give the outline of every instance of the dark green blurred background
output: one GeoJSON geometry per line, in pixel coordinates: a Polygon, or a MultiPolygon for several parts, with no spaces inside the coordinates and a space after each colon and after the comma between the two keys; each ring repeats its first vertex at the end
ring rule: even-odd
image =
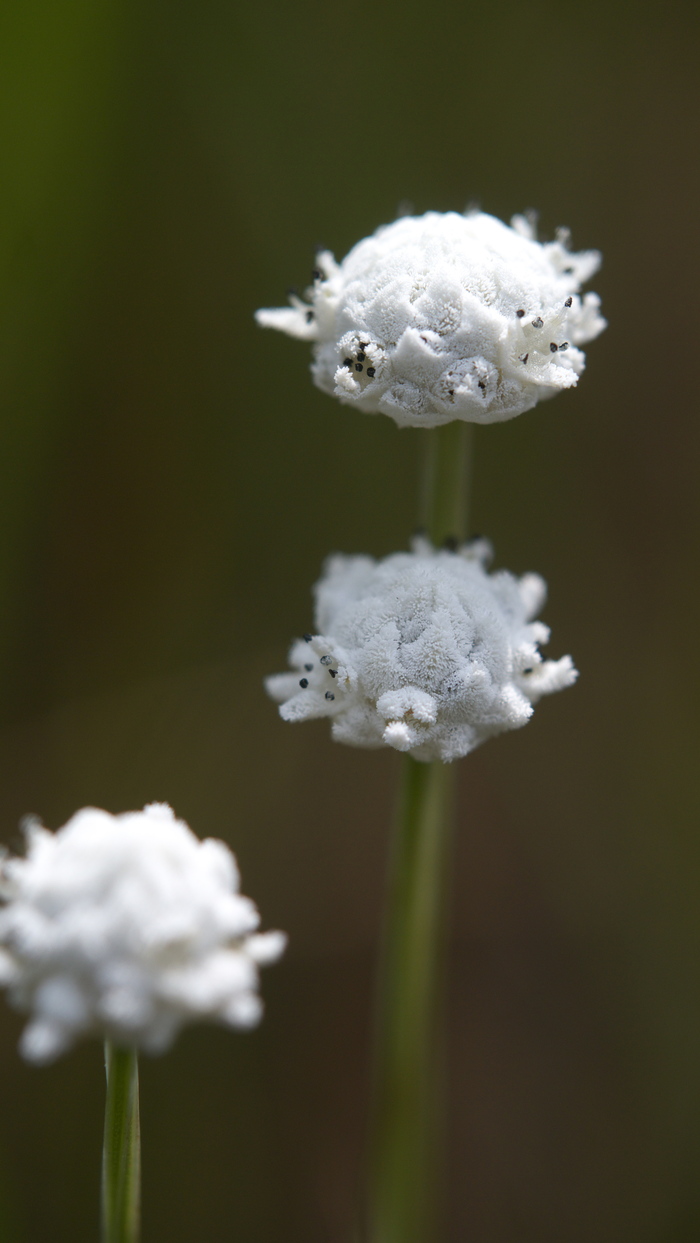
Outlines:
{"type": "MultiPolygon", "coordinates": [[[[311,625],[310,588],[329,550],[385,553],[404,546],[413,525],[422,433],[349,411],[311,387],[307,346],[255,329],[251,312],[307,282],[316,242],[343,253],[409,200],[417,211],[459,209],[473,199],[501,218],[535,205],[544,236],[566,223],[577,248],[600,246],[606,259],[596,287],[611,327],[590,349],[581,387],[508,424],[477,429],[473,526],[495,540],[499,565],[544,573],[550,585],[551,654],[573,653],[582,675],[576,689],[541,705],[527,730],[493,741],[461,764],[450,1003],[450,1162],[444,1239],[452,1243],[686,1243],[700,1238],[697,770],[694,765],[698,690],[698,331],[697,31],[692,4],[319,3],[236,5],[230,1],[7,0],[0,18],[2,196],[0,200],[0,560],[2,837],[17,846],[19,817],[37,811],[54,828],[85,803],[118,811],[165,799],[199,832],[229,840],[266,925],[289,930],[289,955],[265,975],[266,1021],[250,1035],[191,1029],[167,1057],[143,1063],[144,1243],[345,1243],[353,1219],[364,1121],[372,976],[397,757],[331,745],[325,724],[285,727],[261,692],[261,675],[284,667],[288,640],[311,625]]],[[[20,1019],[0,1013],[0,1190],[2,1243],[88,1243],[95,1238],[103,1084],[99,1045],[85,1044],[50,1070],[28,1069],[15,1054],[20,1019]]]]}

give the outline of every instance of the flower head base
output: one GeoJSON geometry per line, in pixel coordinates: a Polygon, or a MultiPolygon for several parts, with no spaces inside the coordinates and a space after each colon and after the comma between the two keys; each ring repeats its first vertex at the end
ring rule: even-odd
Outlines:
{"type": "Polygon", "coordinates": [[[269,677],[265,684],[270,695],[281,704],[280,715],[289,722],[328,715],[334,739],[364,748],[388,745],[422,760],[451,760],[467,754],[488,737],[526,724],[539,697],[572,684],[578,675],[569,656],[554,661],[542,659],[538,646],[549,641],[549,629],[534,618],[544,602],[547,586],[538,575],[528,574],[518,579],[506,571],[488,574],[485,567],[492,553],[487,540],[473,540],[455,551],[435,550],[426,540],[416,539],[412,552],[393,554],[380,562],[366,556],[334,556],[326,563],[324,575],[315,587],[317,635],[307,635],[291,647],[290,662],[295,672],[269,677]]]}
{"type": "Polygon", "coordinates": [[[253,1027],[263,1011],[257,992],[259,965],[279,958],[287,939],[279,932],[258,934],[259,915],[251,901],[240,895],[236,860],[226,844],[212,839],[200,841],[167,805],[152,804],[139,811],[116,816],[93,808],[82,809],[55,835],[36,822],[27,823],[27,857],[6,859],[1,871],[0,980],[8,986],[12,1003],[32,1016],[22,1036],[21,1051],[27,1059],[39,1063],[51,1061],[86,1033],[103,1034],[117,1043],[159,1052],[169,1046],[184,1023],[199,1019],[215,1020],[234,1027],[253,1027]]]}
{"type": "Polygon", "coordinates": [[[599,268],[600,256],[596,250],[574,254],[568,250],[568,232],[560,229],[554,242],[538,244],[530,220],[516,215],[510,228],[487,213],[428,213],[421,217],[404,217],[357,244],[339,266],[330,252],[319,252],[307,303],[292,295],[290,308],[258,310],[257,322],[314,343],[313,377],[317,386],[368,413],[386,412],[403,426],[434,426],[458,419],[485,424],[512,418],[562,389],[574,386],[586,363],[581,347],[605,328],[596,293],[579,294],[580,287],[599,268]]]}

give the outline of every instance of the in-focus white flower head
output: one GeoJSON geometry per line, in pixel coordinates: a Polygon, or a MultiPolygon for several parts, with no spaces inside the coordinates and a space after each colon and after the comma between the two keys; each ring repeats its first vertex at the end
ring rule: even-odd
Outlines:
{"type": "Polygon", "coordinates": [[[84,1035],[92,1033],[157,1053],[168,1048],[184,1023],[204,1019],[244,1028],[257,1024],[263,1011],[258,994],[258,966],[278,959],[287,941],[281,932],[258,933],[259,916],[253,903],[239,893],[239,875],[234,855],[223,842],[212,839],[200,841],[166,804],[152,804],[139,811],[115,816],[92,807],[79,811],[55,834],[34,821],[26,823],[27,856],[4,859],[0,874],[0,981],[8,987],[11,1003],[32,1016],[20,1043],[24,1057],[38,1063],[51,1061],[84,1035]]]}
{"type": "Polygon", "coordinates": [[[290,308],[259,310],[256,321],[313,343],[312,375],[317,386],[366,412],[388,414],[401,426],[435,426],[457,419],[480,423],[506,420],[533,407],[539,401],[575,384],[586,363],[581,347],[605,328],[597,294],[578,292],[601,264],[598,251],[570,253],[568,231],[558,230],[556,241],[539,244],[531,220],[517,215],[509,227],[488,214],[474,211],[466,214],[430,212],[420,217],[402,217],[356,245],[339,266],[329,251],[319,251],[307,303],[292,295],[290,308]]]}
{"type": "Polygon", "coordinates": [[[578,676],[570,657],[545,661],[538,648],[549,640],[549,629],[535,618],[546,597],[546,584],[536,573],[517,578],[506,571],[486,573],[492,549],[486,540],[476,539],[455,550],[435,550],[425,539],[416,539],[411,552],[393,554],[379,561],[366,556],[332,556],[315,588],[317,633],[294,643],[288,656],[294,672],[268,677],[266,687],[286,721],[328,716],[335,740],[362,747],[391,746],[424,761],[449,761],[467,754],[488,737],[526,724],[539,697],[572,684],[578,676]]]}

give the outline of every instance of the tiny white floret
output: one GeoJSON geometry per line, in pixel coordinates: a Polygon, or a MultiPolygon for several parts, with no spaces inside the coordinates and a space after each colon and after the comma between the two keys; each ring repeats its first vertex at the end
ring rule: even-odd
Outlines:
{"type": "Polygon", "coordinates": [[[287,941],[281,932],[258,933],[259,915],[253,903],[239,893],[239,875],[234,855],[223,842],[212,839],[200,841],[166,804],[150,804],[141,811],[115,815],[91,807],[79,811],[55,834],[33,819],[25,824],[26,856],[4,858],[0,870],[0,982],[7,987],[12,1004],[31,1015],[19,1048],[28,1061],[49,1063],[85,1034],[102,1035],[118,1043],[159,1053],[169,1047],[184,1023],[205,1019],[245,1028],[257,1024],[263,1011],[258,994],[258,966],[278,959],[287,941]]]}
{"type": "Polygon", "coordinates": [[[539,244],[531,220],[516,215],[509,227],[489,214],[473,211],[466,214],[430,212],[420,217],[402,217],[356,245],[339,266],[329,251],[319,251],[306,303],[293,294],[290,308],[258,310],[257,323],[313,343],[312,375],[317,386],[368,413],[386,413],[402,426],[435,426],[457,419],[480,423],[503,421],[532,408],[539,401],[576,384],[586,362],[581,347],[604,329],[598,295],[579,291],[601,264],[598,251],[570,252],[568,230],[559,230],[555,241],[539,244]]]}
{"type": "Polygon", "coordinates": [[[456,550],[438,549],[419,537],[410,552],[393,554],[379,561],[365,556],[332,556],[315,588],[317,634],[308,634],[293,644],[289,658],[293,671],[267,678],[266,690],[280,705],[280,714],[287,722],[329,716],[334,739],[361,747],[389,746],[425,761],[449,761],[465,755],[488,737],[526,724],[539,697],[572,684],[578,676],[569,655],[555,661],[543,659],[539,648],[549,640],[549,628],[534,619],[545,601],[546,584],[536,573],[517,578],[506,571],[486,572],[492,549],[486,540],[472,540],[456,550]]]}

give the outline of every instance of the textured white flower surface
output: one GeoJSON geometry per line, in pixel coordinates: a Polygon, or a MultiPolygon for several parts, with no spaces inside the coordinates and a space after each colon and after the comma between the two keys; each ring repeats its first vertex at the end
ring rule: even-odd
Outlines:
{"type": "Polygon", "coordinates": [[[434,426],[458,419],[484,424],[509,419],[535,406],[537,402],[575,384],[586,363],[581,346],[598,335],[606,325],[596,293],[579,294],[581,287],[600,266],[598,251],[570,252],[568,230],[559,230],[555,241],[539,244],[530,218],[514,216],[510,227],[490,215],[476,211],[465,214],[431,212],[419,217],[402,217],[356,245],[339,266],[329,251],[319,251],[306,303],[293,294],[291,307],[257,311],[257,322],[313,343],[312,375],[317,386],[368,413],[386,412],[401,426],[434,426]]]}
{"type": "Polygon", "coordinates": [[[79,811],[55,834],[34,821],[26,823],[27,856],[4,859],[0,875],[0,981],[8,987],[11,1003],[31,1015],[20,1045],[24,1057],[38,1063],[51,1061],[82,1036],[91,1033],[156,1053],[167,1049],[185,1022],[208,1018],[237,1028],[256,1025],[263,1010],[257,993],[259,965],[278,959],[287,940],[280,932],[256,933],[260,918],[253,903],[239,893],[239,874],[234,856],[223,842],[212,839],[200,841],[166,804],[152,804],[139,811],[115,816],[92,807],[79,811]]]}
{"type": "Polygon", "coordinates": [[[289,658],[293,671],[266,679],[267,692],[281,704],[280,714],[287,722],[328,716],[334,739],[356,746],[375,748],[388,745],[424,761],[449,761],[467,754],[488,737],[526,724],[539,697],[572,684],[578,676],[570,657],[545,661],[538,648],[549,640],[549,629],[535,618],[546,598],[546,584],[536,573],[517,578],[506,571],[486,572],[492,549],[486,540],[476,539],[454,550],[436,550],[425,539],[417,538],[411,552],[393,554],[379,561],[366,556],[332,556],[315,588],[317,635],[307,635],[292,645],[289,658]]]}

